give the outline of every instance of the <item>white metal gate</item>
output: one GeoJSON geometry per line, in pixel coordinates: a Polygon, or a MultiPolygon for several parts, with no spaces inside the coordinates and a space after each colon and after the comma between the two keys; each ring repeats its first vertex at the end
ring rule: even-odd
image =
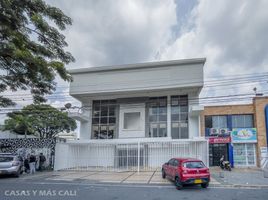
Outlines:
{"type": "Polygon", "coordinates": [[[113,171],[147,171],[154,170],[159,168],[172,157],[178,157],[197,158],[203,160],[204,163],[208,165],[208,144],[206,140],[198,141],[186,140],[182,141],[151,142],[119,143],[92,143],[94,142],[86,143],[57,143],[56,148],[55,163],[54,170],[90,170],[113,171]]]}

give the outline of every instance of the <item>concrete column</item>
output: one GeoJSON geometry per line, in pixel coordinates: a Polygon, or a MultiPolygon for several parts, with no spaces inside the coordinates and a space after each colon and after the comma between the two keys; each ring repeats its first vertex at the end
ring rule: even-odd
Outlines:
{"type": "Polygon", "coordinates": [[[171,138],[171,98],[169,94],[167,97],[167,137],[171,138]]]}
{"type": "Polygon", "coordinates": [[[83,122],[80,123],[80,139],[90,139],[91,137],[91,133],[92,129],[91,125],[92,119],[92,101],[89,102],[83,103],[82,104],[82,112],[83,114],[88,116],[89,117],[89,121],[83,122]]]}

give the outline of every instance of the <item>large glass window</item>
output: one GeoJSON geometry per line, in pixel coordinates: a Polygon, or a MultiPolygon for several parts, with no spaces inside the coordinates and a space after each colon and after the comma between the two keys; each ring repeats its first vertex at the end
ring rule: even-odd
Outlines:
{"type": "Polygon", "coordinates": [[[205,127],[208,128],[219,128],[217,129],[223,128],[227,128],[227,116],[223,115],[218,115],[220,116],[205,116],[205,127]]]}
{"type": "Polygon", "coordinates": [[[149,137],[166,137],[167,135],[167,97],[155,97],[149,99],[148,108],[149,128],[149,137]]]}
{"type": "Polygon", "coordinates": [[[233,155],[234,153],[234,165],[237,166],[255,166],[256,164],[256,159],[255,144],[247,143],[242,143],[240,144],[234,144],[233,155]]]}
{"type": "Polygon", "coordinates": [[[179,96],[172,96],[171,99],[171,135],[173,139],[185,139],[189,137],[188,132],[188,96],[186,95],[183,95],[179,96]]]}
{"type": "Polygon", "coordinates": [[[116,117],[116,101],[114,100],[99,100],[97,101],[93,101],[93,112],[92,121],[93,139],[110,139],[114,138],[115,133],[116,117]]]}
{"type": "Polygon", "coordinates": [[[233,115],[232,118],[232,128],[250,128],[254,127],[253,124],[253,116],[250,114],[246,114],[248,115],[233,115]]]}

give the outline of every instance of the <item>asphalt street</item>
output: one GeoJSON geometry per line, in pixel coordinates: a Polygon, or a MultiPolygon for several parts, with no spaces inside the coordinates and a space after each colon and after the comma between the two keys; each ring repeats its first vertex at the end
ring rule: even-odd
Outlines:
{"type": "Polygon", "coordinates": [[[180,191],[176,190],[172,185],[152,185],[130,184],[115,184],[82,182],[64,181],[50,181],[38,180],[40,181],[32,180],[25,180],[13,178],[0,178],[0,200],[13,199],[28,199],[32,200],[35,199],[41,200],[46,199],[58,199],[56,200],[65,199],[63,200],[73,199],[106,200],[137,200],[141,199],[148,200],[159,200],[163,199],[165,200],[172,199],[195,200],[213,200],[218,199],[225,200],[262,200],[267,199],[268,193],[267,189],[217,188],[211,188],[203,189],[197,186],[193,186],[187,187],[180,191]]]}

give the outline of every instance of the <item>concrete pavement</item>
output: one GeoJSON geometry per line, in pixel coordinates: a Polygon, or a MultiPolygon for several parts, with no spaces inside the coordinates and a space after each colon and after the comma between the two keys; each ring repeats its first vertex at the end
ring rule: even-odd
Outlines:
{"type": "MultiPolygon", "coordinates": [[[[173,183],[167,179],[163,179],[161,176],[161,171],[155,170],[157,171],[136,172],[128,171],[118,172],[110,171],[112,172],[102,171],[59,171],[43,172],[39,172],[33,175],[25,174],[20,177],[19,180],[33,180],[56,181],[84,182],[97,183],[105,183],[128,184],[137,184],[160,185],[172,185],[173,183]]],[[[210,187],[225,187],[232,188],[230,187],[257,188],[268,188],[268,178],[264,178],[263,173],[260,169],[233,169],[231,172],[227,171],[223,171],[217,167],[210,169],[211,174],[211,178],[210,187]]]]}
{"type": "MultiPolygon", "coordinates": [[[[162,179],[161,172],[156,170],[157,171],[127,172],[111,172],[89,171],[65,171],[45,172],[37,173],[33,175],[26,174],[21,176],[20,179],[24,179],[35,180],[41,179],[53,181],[53,180],[58,181],[78,181],[82,182],[85,181],[106,183],[120,183],[125,184],[123,183],[134,184],[172,184],[168,179],[162,179]]],[[[211,181],[210,185],[219,185],[221,184],[212,177],[211,176],[211,181]]]]}

